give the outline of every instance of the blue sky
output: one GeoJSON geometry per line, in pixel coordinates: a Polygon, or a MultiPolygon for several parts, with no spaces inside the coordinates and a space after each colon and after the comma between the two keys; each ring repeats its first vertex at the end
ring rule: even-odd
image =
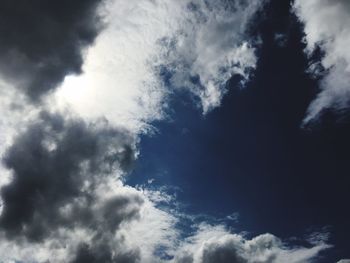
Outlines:
{"type": "Polygon", "coordinates": [[[188,94],[176,94],[171,104],[167,121],[154,124],[156,131],[153,135],[142,138],[140,146],[141,155],[129,182],[135,184],[143,183],[153,178],[152,185],[174,187],[178,199],[185,205],[185,210],[194,214],[204,213],[221,219],[234,212],[239,213],[239,222],[231,222],[232,226],[240,230],[246,230],[256,234],[270,232],[286,238],[296,235],[302,236],[317,229],[329,231],[331,240],[337,244],[335,251],[324,254],[325,259],[316,262],[331,262],[340,257],[346,257],[348,249],[349,214],[347,210],[348,174],[347,134],[349,127],[346,115],[337,116],[334,112],[326,111],[319,121],[303,128],[302,123],[307,107],[317,91],[317,80],[311,78],[304,72],[309,63],[303,52],[305,46],[302,42],[302,27],[290,13],[288,3],[273,2],[266,13],[263,21],[255,29],[262,37],[263,44],[259,49],[259,62],[253,79],[243,89],[235,79],[230,82],[230,91],[223,100],[220,107],[205,116],[201,115],[188,94]],[[274,41],[275,32],[282,32],[285,42],[282,47],[274,41]]]}

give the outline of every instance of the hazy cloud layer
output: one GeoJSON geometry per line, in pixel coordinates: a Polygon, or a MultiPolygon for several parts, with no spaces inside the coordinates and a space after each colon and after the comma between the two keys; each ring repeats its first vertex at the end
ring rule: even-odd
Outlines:
{"type": "Polygon", "coordinates": [[[34,0],[29,2],[24,0],[3,0],[0,4],[0,31],[2,36],[4,36],[0,42],[0,73],[8,82],[27,93],[32,100],[36,101],[45,93],[55,88],[64,78],[68,74],[76,74],[81,73],[81,67],[83,63],[83,49],[92,43],[101,27],[97,12],[97,7],[103,0],[83,0],[71,1],[69,0],[57,1],[34,0]]]}
{"type": "Polygon", "coordinates": [[[321,91],[309,107],[305,122],[307,122],[317,117],[326,108],[332,108],[338,110],[343,109],[349,105],[350,91],[350,56],[348,50],[350,43],[350,19],[349,15],[350,9],[350,2],[346,0],[310,0],[308,1],[296,0],[294,4],[294,10],[300,21],[304,23],[305,29],[305,40],[307,44],[307,53],[311,56],[314,51],[320,48],[323,53],[320,61],[320,65],[314,64],[311,67],[311,71],[315,74],[323,75],[319,83],[321,91]]]}

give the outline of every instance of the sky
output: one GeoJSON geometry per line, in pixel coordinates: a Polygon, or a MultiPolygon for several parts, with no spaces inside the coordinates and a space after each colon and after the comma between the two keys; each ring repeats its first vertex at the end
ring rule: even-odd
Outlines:
{"type": "Polygon", "coordinates": [[[42,0],[0,0],[0,104],[0,263],[7,263],[137,263],[285,263],[350,263],[349,161],[350,103],[350,3],[346,0],[78,0],[46,1],[42,0]]]}

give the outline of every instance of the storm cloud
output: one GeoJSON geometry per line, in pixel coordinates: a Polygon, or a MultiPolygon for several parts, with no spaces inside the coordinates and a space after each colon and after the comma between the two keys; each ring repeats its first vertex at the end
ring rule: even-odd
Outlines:
{"type": "MultiPolygon", "coordinates": [[[[112,251],[119,246],[111,243],[115,242],[115,233],[121,224],[138,218],[139,211],[144,201],[142,196],[136,193],[119,192],[113,188],[113,184],[126,172],[131,168],[135,157],[135,139],[124,130],[109,127],[107,122],[103,120],[89,124],[77,118],[64,117],[60,114],[42,112],[37,120],[30,124],[23,133],[16,138],[14,143],[7,151],[4,158],[4,165],[11,170],[13,178],[10,183],[1,189],[1,197],[3,205],[0,221],[0,227],[6,238],[10,240],[26,240],[26,242],[41,243],[49,239],[61,239],[59,232],[63,229],[67,231],[83,230],[87,232],[87,240],[81,239],[77,249],[77,255],[74,262],[83,262],[79,259],[89,255],[90,260],[96,258],[97,262],[113,262],[117,254],[112,251]]],[[[137,258],[137,252],[127,252],[137,258]]]]}
{"type": "Polygon", "coordinates": [[[82,72],[83,52],[85,48],[93,43],[95,38],[102,27],[101,21],[97,9],[103,0],[83,0],[73,1],[67,0],[57,1],[34,0],[29,2],[24,0],[3,0],[0,4],[0,32],[2,36],[0,43],[0,72],[3,78],[27,94],[33,101],[37,101],[44,94],[53,89],[69,74],[78,74],[82,72]]]}

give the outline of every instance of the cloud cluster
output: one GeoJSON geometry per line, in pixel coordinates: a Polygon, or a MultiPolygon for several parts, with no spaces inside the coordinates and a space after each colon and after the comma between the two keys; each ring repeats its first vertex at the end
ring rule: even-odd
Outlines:
{"type": "Polygon", "coordinates": [[[280,262],[299,263],[313,262],[312,260],[322,251],[330,247],[320,239],[308,248],[302,247],[295,247],[289,246],[273,235],[269,234],[264,234],[250,239],[238,234],[233,234],[228,231],[222,226],[201,225],[197,233],[189,238],[181,247],[177,256],[174,262],[181,263],[213,263],[217,262],[226,263],[276,263],[280,262]]]}
{"type": "MultiPolygon", "coordinates": [[[[121,256],[125,258],[124,251],[114,252],[118,247],[116,232],[121,224],[138,218],[140,210],[144,202],[144,197],[135,190],[125,188],[118,182],[123,173],[129,170],[135,158],[135,139],[127,132],[121,129],[112,128],[104,121],[88,124],[78,119],[64,117],[60,114],[42,112],[36,121],[30,124],[7,151],[4,160],[5,165],[12,173],[12,181],[1,188],[2,210],[0,218],[1,235],[6,240],[13,241],[19,244],[23,242],[37,244],[51,242],[50,246],[58,246],[54,250],[73,250],[62,260],[47,253],[48,259],[58,262],[63,262],[71,257],[76,258],[71,262],[83,262],[84,257],[96,258],[95,262],[114,262],[121,256]]],[[[31,261],[26,258],[17,258],[14,253],[4,256],[15,259],[31,261]]],[[[127,254],[132,253],[133,257],[139,256],[135,251],[127,251],[127,254]]],[[[44,258],[38,257],[34,261],[43,262],[44,258]]],[[[3,260],[5,251],[0,251],[3,260]]],[[[39,256],[35,252],[32,256],[39,256]]]]}
{"type": "Polygon", "coordinates": [[[349,105],[350,91],[350,56],[348,50],[350,43],[350,16],[349,18],[350,4],[348,0],[312,0],[308,1],[296,0],[294,3],[294,11],[302,23],[304,24],[305,38],[307,45],[306,51],[310,56],[319,49],[323,52],[319,66],[312,65],[313,73],[318,74],[322,73],[322,77],[320,81],[320,92],[317,97],[311,104],[304,122],[308,122],[316,118],[325,108],[332,108],[338,110],[343,109],[349,105]]]}
{"type": "Polygon", "coordinates": [[[317,256],[319,252],[329,247],[326,243],[314,239],[309,248],[287,246],[278,238],[270,234],[261,235],[250,240],[241,235],[232,233],[223,226],[200,225],[196,233],[185,239],[181,238],[181,229],[176,224],[184,217],[178,210],[159,209],[158,204],[171,208],[174,204],[172,197],[159,191],[132,188],[123,184],[123,178],[132,166],[137,154],[137,138],[125,129],[110,126],[106,120],[87,122],[72,115],[41,111],[36,117],[29,121],[27,125],[18,135],[5,153],[3,160],[4,164],[11,172],[11,180],[1,188],[0,195],[2,202],[0,217],[0,258],[2,262],[107,262],[204,262],[285,262],[307,262],[317,256]]]}
{"type": "Polygon", "coordinates": [[[89,263],[138,262],[146,263],[163,262],[191,262],[195,263],[228,262],[295,262],[308,262],[329,246],[321,239],[305,248],[289,246],[273,235],[267,234],[248,239],[244,235],[234,234],[223,226],[194,225],[195,233],[184,239],[178,223],[183,217],[192,218],[176,209],[172,197],[160,191],[125,185],[124,180],[138,155],[138,136],[150,122],[163,117],[167,95],[175,89],[186,89],[199,97],[204,113],[219,105],[226,91],[225,84],[235,73],[247,80],[257,61],[252,43],[246,33],[254,16],[265,2],[260,0],[238,1],[216,0],[211,1],[189,0],[142,0],[132,1],[118,0],[52,1],[34,0],[30,2],[5,0],[0,3],[0,29],[8,37],[0,42],[0,93],[0,109],[4,117],[0,122],[0,141],[6,150],[0,153],[2,161],[0,184],[0,261],[6,263],[21,262],[30,263],[53,262],[89,263]],[[109,12],[103,18],[107,28],[97,37],[101,28],[99,7],[102,2],[109,12]],[[36,104],[27,103],[26,96],[38,102],[43,95],[52,92],[63,79],[63,84],[57,92],[36,104]],[[87,51],[85,63],[83,54],[86,47],[95,41],[95,45],[87,51]],[[57,102],[61,108],[55,112],[57,102]],[[71,76],[83,72],[81,76],[71,76]],[[63,110],[68,105],[69,111],[63,110]]]}
{"type": "Polygon", "coordinates": [[[187,88],[200,98],[203,111],[205,113],[220,105],[221,100],[226,91],[226,83],[233,75],[239,75],[246,81],[249,77],[250,70],[255,68],[257,59],[255,55],[255,51],[247,35],[247,30],[257,12],[263,5],[265,1],[228,1],[217,0],[209,2],[201,1],[192,1],[187,6],[187,16],[184,22],[184,26],[179,28],[176,35],[169,39],[167,44],[169,49],[165,64],[170,84],[176,87],[187,88]]]}
{"type": "Polygon", "coordinates": [[[163,118],[167,105],[167,96],[181,88],[188,90],[198,97],[205,113],[219,104],[226,90],[225,84],[235,74],[241,75],[246,80],[249,76],[249,71],[255,67],[256,58],[253,46],[246,32],[256,13],[265,2],[256,0],[238,1],[217,0],[213,1],[189,0],[170,1],[151,0],[129,1],[116,0],[108,2],[107,8],[109,12],[104,19],[108,25],[98,37],[93,48],[89,49],[83,69],[86,74],[76,77],[67,77],[57,95],[59,101],[63,104],[68,103],[81,115],[87,118],[104,116],[115,123],[125,125],[136,131],[144,128],[144,125],[154,120],[163,118]]]}
{"type": "Polygon", "coordinates": [[[81,69],[83,62],[83,49],[93,43],[94,40],[101,28],[100,20],[97,11],[97,7],[103,0],[54,1],[34,0],[29,2],[24,0],[5,0],[0,2],[0,31],[4,37],[0,43],[0,68],[1,76],[13,85],[22,90],[34,101],[37,101],[42,95],[55,88],[64,78],[68,74],[76,74],[81,73],[81,69]]]}
{"type": "MultiPolygon", "coordinates": [[[[32,240],[39,240],[47,235],[50,230],[61,225],[68,225],[75,217],[88,219],[91,212],[87,211],[82,207],[81,215],[79,215],[79,198],[85,196],[81,201],[85,207],[93,197],[88,195],[98,186],[96,184],[104,180],[104,174],[109,174],[113,171],[126,170],[134,160],[134,152],[132,138],[129,138],[127,133],[110,128],[89,126],[82,121],[74,120],[66,120],[60,115],[54,115],[43,112],[38,121],[30,125],[24,133],[19,136],[8,150],[4,158],[5,166],[12,171],[13,175],[11,183],[0,190],[4,206],[0,220],[0,226],[10,236],[22,235],[32,240]],[[69,201],[77,198],[77,207],[71,207],[73,214],[60,214],[60,208],[64,207],[69,201]]],[[[122,199],[115,203],[124,204],[122,199]]],[[[88,220],[86,224],[92,224],[88,220]]]]}

